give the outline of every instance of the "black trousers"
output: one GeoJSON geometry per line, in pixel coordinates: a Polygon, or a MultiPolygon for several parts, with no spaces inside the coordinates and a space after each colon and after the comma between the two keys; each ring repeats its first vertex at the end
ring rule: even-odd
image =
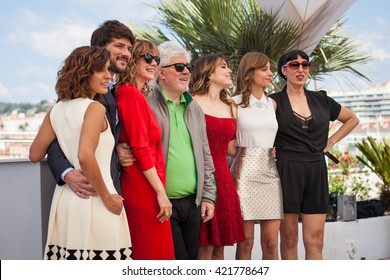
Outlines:
{"type": "Polygon", "coordinates": [[[170,199],[172,206],[173,211],[170,219],[171,225],[174,244],[175,254],[175,260],[196,260],[197,258],[199,238],[200,220],[200,207],[195,206],[195,194],[179,199],[170,199]]]}

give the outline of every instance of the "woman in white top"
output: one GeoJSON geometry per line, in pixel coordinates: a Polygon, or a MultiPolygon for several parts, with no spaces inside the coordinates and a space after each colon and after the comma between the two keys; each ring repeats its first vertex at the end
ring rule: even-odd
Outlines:
{"type": "Polygon", "coordinates": [[[115,143],[105,112],[105,108],[101,103],[96,101],[102,95],[108,93],[108,86],[111,76],[109,71],[110,61],[110,52],[104,48],[98,47],[83,46],[75,49],[65,60],[62,67],[57,74],[56,90],[59,100],[47,114],[29,150],[29,157],[32,162],[41,161],[45,156],[48,148],[56,138],[67,159],[77,170],[81,169],[90,184],[97,194],[86,199],[75,193],[68,185],[56,186],[51,205],[44,259],[51,260],[64,259],[71,260],[132,259],[132,248],[126,213],[123,209],[123,198],[116,192],[110,171],[110,162],[115,143]]]}
{"type": "Polygon", "coordinates": [[[283,213],[281,184],[272,151],[278,126],[275,114],[275,103],[264,90],[271,84],[272,74],[268,57],[262,53],[250,52],[245,55],[240,62],[237,75],[236,90],[233,97],[238,107],[237,127],[236,129],[237,153],[232,163],[231,170],[238,191],[244,222],[246,240],[237,244],[236,259],[251,259],[251,254],[254,242],[254,223],[260,223],[261,229],[261,237],[262,259],[279,259],[278,248],[278,234],[283,213]]]}

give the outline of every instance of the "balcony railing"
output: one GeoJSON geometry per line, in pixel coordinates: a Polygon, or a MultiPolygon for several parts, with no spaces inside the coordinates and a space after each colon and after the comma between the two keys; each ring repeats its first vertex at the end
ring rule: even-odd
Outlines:
{"type": "Polygon", "coordinates": [[[47,235],[47,226],[53,191],[55,186],[55,182],[46,161],[34,164],[26,159],[14,159],[10,160],[0,160],[0,223],[1,227],[0,234],[0,259],[17,260],[37,260],[42,259],[43,251],[47,235]]]}

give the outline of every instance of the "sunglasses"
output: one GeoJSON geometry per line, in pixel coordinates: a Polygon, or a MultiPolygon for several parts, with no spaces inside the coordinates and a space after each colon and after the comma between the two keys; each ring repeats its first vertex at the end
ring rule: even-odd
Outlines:
{"type": "Polygon", "coordinates": [[[143,55],[140,56],[143,57],[144,57],[144,59],[147,64],[151,64],[154,59],[156,63],[158,66],[160,63],[160,57],[151,55],[152,54],[147,53],[143,55]]]}
{"type": "Polygon", "coordinates": [[[306,61],[300,62],[296,61],[292,61],[284,65],[284,67],[288,67],[292,69],[293,70],[298,70],[301,65],[303,69],[309,69],[311,67],[311,63],[312,62],[304,60],[306,61]]]}
{"type": "Polygon", "coordinates": [[[173,66],[175,67],[176,72],[183,72],[185,67],[187,68],[189,72],[193,72],[192,71],[193,68],[191,64],[187,63],[188,64],[180,63],[174,63],[176,64],[171,64],[163,67],[161,68],[165,68],[173,66]]]}

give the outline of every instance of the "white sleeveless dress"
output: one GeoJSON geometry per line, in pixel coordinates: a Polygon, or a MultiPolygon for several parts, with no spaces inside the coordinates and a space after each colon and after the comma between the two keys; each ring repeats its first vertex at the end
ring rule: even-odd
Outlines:
{"type": "MultiPolygon", "coordinates": [[[[131,246],[130,235],[125,210],[118,216],[113,214],[106,209],[100,197],[92,197],[88,199],[79,198],[67,185],[61,186],[57,185],[53,197],[49,220],[47,241],[44,255],[44,259],[98,259],[131,259],[131,246]]],[[[62,150],[67,158],[76,169],[80,168],[78,157],[78,150],[80,135],[85,113],[89,105],[94,101],[90,99],[80,98],[68,101],[61,101],[54,105],[50,114],[50,120],[62,150]]],[[[114,187],[110,173],[110,165],[114,139],[109,127],[101,133],[95,155],[105,183],[110,193],[117,193],[114,187]]]]}

